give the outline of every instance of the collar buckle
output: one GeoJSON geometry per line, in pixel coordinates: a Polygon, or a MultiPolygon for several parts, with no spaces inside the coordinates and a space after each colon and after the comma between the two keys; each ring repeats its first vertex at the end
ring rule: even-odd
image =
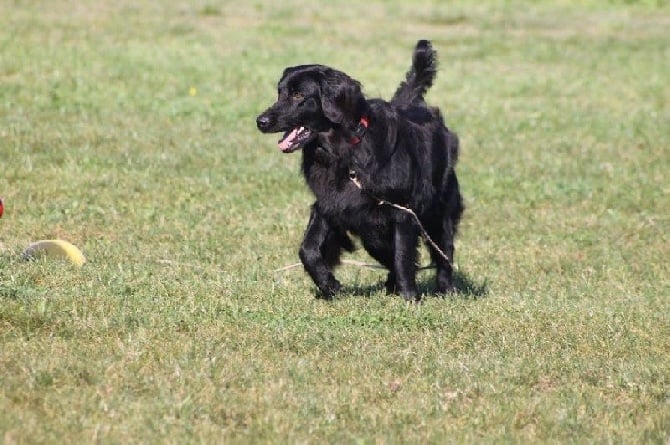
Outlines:
{"type": "Polygon", "coordinates": [[[349,142],[353,145],[358,145],[361,141],[369,125],[369,120],[367,116],[362,116],[359,121],[354,131],[354,135],[349,142]]]}

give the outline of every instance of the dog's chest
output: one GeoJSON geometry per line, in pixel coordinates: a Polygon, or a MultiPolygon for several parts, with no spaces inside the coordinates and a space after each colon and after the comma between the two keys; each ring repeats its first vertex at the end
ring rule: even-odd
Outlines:
{"type": "Polygon", "coordinates": [[[305,176],[308,184],[316,198],[318,208],[326,218],[337,225],[360,235],[371,230],[377,230],[386,231],[385,227],[390,220],[387,215],[388,209],[379,205],[377,201],[360,190],[350,179],[350,170],[346,164],[334,165],[327,165],[315,163],[305,170],[305,176]]]}
{"type": "Polygon", "coordinates": [[[326,165],[315,163],[305,172],[305,174],[308,185],[319,202],[326,202],[338,208],[343,209],[361,205],[362,197],[360,192],[351,181],[349,177],[349,168],[340,163],[332,165],[326,165]]]}

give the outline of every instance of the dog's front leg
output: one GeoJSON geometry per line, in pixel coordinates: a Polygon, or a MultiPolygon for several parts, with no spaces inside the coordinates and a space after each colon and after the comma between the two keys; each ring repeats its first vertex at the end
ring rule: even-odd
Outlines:
{"type": "Polygon", "coordinates": [[[416,283],[416,264],[418,237],[416,228],[409,218],[401,218],[403,219],[395,224],[394,239],[394,271],[396,283],[396,289],[403,298],[408,301],[419,301],[420,297],[417,290],[416,283]]]}
{"type": "Polygon", "coordinates": [[[299,256],[306,270],[320,291],[320,296],[325,299],[332,299],[336,293],[340,290],[341,286],[328,267],[322,254],[322,248],[329,234],[332,230],[328,222],[320,213],[316,205],[313,204],[310,217],[299,252],[299,256]]]}

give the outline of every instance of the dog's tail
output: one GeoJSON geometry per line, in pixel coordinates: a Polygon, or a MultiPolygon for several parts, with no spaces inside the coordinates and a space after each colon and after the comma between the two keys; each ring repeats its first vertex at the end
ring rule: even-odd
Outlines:
{"type": "Polygon", "coordinates": [[[437,73],[437,53],[432,47],[430,42],[426,40],[419,40],[414,51],[412,65],[409,71],[407,72],[405,81],[401,82],[391,101],[393,103],[401,107],[423,102],[425,93],[432,85],[437,73]]]}

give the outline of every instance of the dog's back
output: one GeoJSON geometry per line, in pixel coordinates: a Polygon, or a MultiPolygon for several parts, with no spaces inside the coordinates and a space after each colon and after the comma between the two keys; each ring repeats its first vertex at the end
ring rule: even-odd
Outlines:
{"type": "Polygon", "coordinates": [[[432,152],[433,184],[442,196],[441,202],[445,204],[447,217],[451,222],[451,226],[454,236],[464,210],[464,206],[455,171],[459,153],[459,139],[456,133],[449,130],[445,124],[443,116],[438,108],[428,106],[425,101],[425,95],[434,82],[438,70],[437,53],[432,47],[431,43],[426,40],[419,40],[415,48],[411,66],[407,73],[404,81],[399,86],[390,102],[393,105],[403,110],[406,117],[411,121],[418,123],[426,121],[439,122],[443,128],[444,146],[447,152],[442,154],[438,151],[432,152]],[[433,118],[431,119],[423,118],[428,114],[433,118]]]}

